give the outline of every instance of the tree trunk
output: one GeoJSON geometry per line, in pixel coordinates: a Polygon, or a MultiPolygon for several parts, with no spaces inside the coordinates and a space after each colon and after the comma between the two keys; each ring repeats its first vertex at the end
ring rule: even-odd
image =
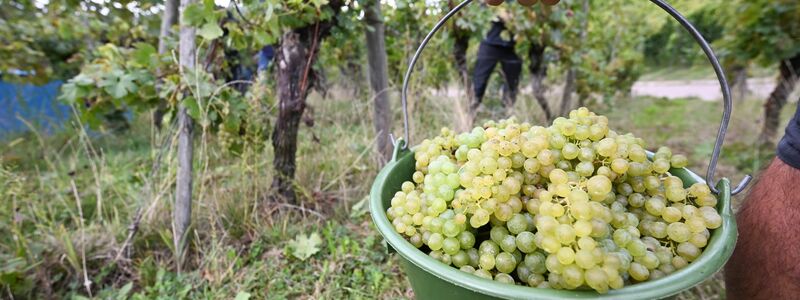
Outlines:
{"type": "Polygon", "coordinates": [[[461,32],[457,32],[455,38],[453,51],[454,59],[455,59],[457,72],[458,72],[461,79],[462,83],[468,92],[468,97],[472,98],[473,90],[471,87],[471,79],[469,75],[468,65],[467,60],[467,52],[469,45],[469,35],[461,32]]]}
{"type": "Polygon", "coordinates": [[[166,44],[166,40],[172,33],[172,28],[178,21],[178,7],[179,5],[178,0],[165,0],[165,8],[162,16],[160,30],[158,49],[158,53],[162,54],[168,51],[168,45],[166,44]]]}
{"type": "MultiPolygon", "coordinates": [[[[467,57],[467,53],[469,45],[470,33],[466,30],[459,28],[454,22],[452,25],[452,32],[454,39],[453,55],[456,63],[456,69],[460,77],[462,84],[467,92],[468,104],[472,103],[474,95],[471,79],[469,73],[467,57]]],[[[448,5],[451,10],[457,5],[453,0],[449,0],[448,5]]]]}
{"type": "Polygon", "coordinates": [[[307,89],[301,93],[301,83],[307,63],[308,46],[301,41],[298,31],[291,31],[284,35],[277,53],[278,70],[277,75],[277,89],[279,100],[279,113],[273,133],[272,141],[275,155],[273,165],[276,171],[272,186],[280,196],[290,203],[297,202],[293,186],[294,177],[296,166],[296,156],[298,127],[306,105],[305,101],[307,89]]]}
{"type": "MultiPolygon", "coordinates": [[[[569,113],[571,106],[572,95],[575,91],[576,87],[576,80],[577,72],[576,67],[572,66],[568,71],[561,104],[560,115],[565,116],[569,113]]],[[[581,44],[584,44],[586,40],[588,28],[589,6],[589,0],[583,0],[582,5],[582,11],[583,15],[581,20],[580,37],[581,44]]],[[[583,98],[579,99],[581,104],[583,104],[583,98]]]]}
{"type": "MultiPolygon", "coordinates": [[[[291,203],[296,203],[296,195],[294,189],[294,176],[296,168],[296,158],[298,127],[306,107],[306,98],[316,75],[311,67],[316,59],[321,41],[327,35],[335,24],[336,16],[333,16],[326,21],[317,23],[301,28],[294,29],[284,34],[276,52],[277,72],[277,92],[279,100],[278,115],[272,136],[272,143],[274,151],[273,167],[276,173],[273,178],[272,187],[278,196],[291,203]]],[[[343,0],[330,0],[328,5],[333,12],[338,13],[344,4],[343,0]]]]}
{"type": "Polygon", "coordinates": [[[760,144],[765,145],[773,145],[776,138],[780,119],[780,113],[783,107],[786,103],[789,95],[793,90],[797,82],[800,71],[800,54],[794,55],[794,57],[781,61],[779,65],[779,78],[776,86],[764,105],[764,125],[759,140],[760,144]]]}
{"type": "MultiPolygon", "coordinates": [[[[165,6],[161,21],[160,32],[158,43],[158,54],[161,55],[168,51],[168,46],[166,42],[167,38],[172,34],[172,27],[178,22],[178,7],[179,5],[178,0],[165,0],[165,6]]],[[[167,108],[165,103],[161,102],[153,113],[153,123],[157,129],[161,129],[163,117],[167,108]]],[[[161,74],[162,76],[160,68],[157,72],[160,78],[161,74]]],[[[157,89],[161,86],[157,81],[157,89]]]]}
{"type": "Polygon", "coordinates": [[[547,71],[547,65],[544,59],[544,55],[546,47],[539,43],[532,43],[528,55],[530,62],[529,69],[532,79],[532,88],[534,96],[543,112],[547,123],[551,122],[553,118],[553,113],[545,96],[546,88],[543,81],[546,77],[547,71]]]}
{"type": "Polygon", "coordinates": [[[384,162],[388,162],[391,158],[393,147],[390,137],[392,126],[391,109],[389,95],[388,68],[387,57],[385,45],[385,36],[384,25],[381,12],[381,5],[379,0],[372,0],[367,2],[364,8],[365,12],[364,20],[367,25],[366,34],[367,57],[368,59],[370,85],[373,93],[374,105],[373,109],[374,127],[377,137],[377,147],[379,152],[382,156],[384,162]]]}
{"type": "MultiPolygon", "coordinates": [[[[178,112],[178,168],[176,182],[176,197],[174,211],[174,242],[178,260],[177,262],[179,273],[182,267],[185,247],[189,234],[188,230],[191,220],[192,193],[193,145],[192,140],[193,122],[184,104],[180,104],[178,112]]],[[[183,75],[193,71],[195,67],[196,48],[195,41],[195,28],[181,22],[180,29],[179,61],[183,75]]],[[[196,0],[180,0],[181,13],[196,0]]]]}
{"type": "Polygon", "coordinates": [[[576,71],[574,66],[568,70],[566,77],[565,84],[563,91],[561,103],[559,113],[560,116],[567,116],[571,107],[572,95],[575,90],[576,71]]]}
{"type": "Polygon", "coordinates": [[[732,98],[738,102],[743,100],[748,95],[749,91],[747,84],[747,67],[740,65],[738,65],[733,67],[732,71],[733,75],[732,92],[733,93],[732,98]]]}

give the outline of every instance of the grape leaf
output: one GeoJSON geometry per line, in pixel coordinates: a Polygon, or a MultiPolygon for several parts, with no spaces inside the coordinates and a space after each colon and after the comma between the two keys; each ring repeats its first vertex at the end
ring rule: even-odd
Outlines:
{"type": "Polygon", "coordinates": [[[208,40],[212,40],[222,36],[223,32],[219,25],[214,22],[210,22],[203,25],[198,31],[198,35],[202,36],[204,39],[208,40]]]}
{"type": "Polygon", "coordinates": [[[62,91],[59,96],[60,100],[65,102],[71,104],[78,98],[78,94],[79,88],[75,83],[71,82],[62,85],[61,90],[62,91]]]}
{"type": "Polygon", "coordinates": [[[208,15],[204,9],[201,5],[195,3],[187,6],[184,10],[182,17],[184,22],[189,25],[198,26],[204,22],[208,15]]]}
{"type": "Polygon", "coordinates": [[[91,77],[85,74],[81,73],[74,77],[71,81],[73,83],[79,86],[87,86],[93,84],[94,82],[91,77]]]}
{"type": "Polygon", "coordinates": [[[153,63],[156,56],[156,49],[151,44],[141,42],[134,44],[135,49],[133,53],[133,58],[134,62],[140,66],[146,67],[150,67],[153,63]]]}
{"type": "Polygon", "coordinates": [[[130,93],[135,92],[137,87],[134,82],[135,76],[133,75],[124,73],[122,70],[116,69],[108,74],[100,83],[100,87],[104,88],[106,92],[114,98],[117,99],[124,97],[130,93]]]}
{"type": "Polygon", "coordinates": [[[291,252],[292,255],[301,260],[305,260],[320,251],[319,247],[323,243],[320,237],[317,233],[313,233],[309,235],[299,235],[293,240],[289,242],[289,246],[292,251],[291,252]]]}
{"type": "Polygon", "coordinates": [[[251,294],[246,292],[239,292],[235,297],[235,299],[233,300],[249,300],[251,296],[251,294]]]}
{"type": "Polygon", "coordinates": [[[190,96],[184,99],[183,100],[183,104],[186,108],[187,110],[187,114],[194,119],[197,120],[200,118],[200,109],[196,99],[195,98],[190,96]]]}

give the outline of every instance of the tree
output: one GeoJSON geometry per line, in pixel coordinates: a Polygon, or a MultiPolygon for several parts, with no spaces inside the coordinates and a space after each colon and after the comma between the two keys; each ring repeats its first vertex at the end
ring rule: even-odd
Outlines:
{"type": "Polygon", "coordinates": [[[789,95],[798,81],[798,72],[800,68],[800,23],[797,18],[800,14],[800,2],[792,0],[780,0],[776,1],[764,0],[749,1],[739,0],[725,6],[722,15],[725,20],[725,36],[719,43],[727,60],[735,61],[742,65],[746,65],[752,61],[765,66],[777,64],[779,73],[776,86],[764,104],[764,125],[758,140],[761,145],[773,146],[776,139],[778,130],[780,113],[789,95]]]}
{"type": "Polygon", "coordinates": [[[546,46],[541,42],[533,41],[530,45],[528,53],[529,63],[529,71],[531,75],[532,91],[533,89],[534,96],[543,112],[545,117],[545,122],[549,123],[553,120],[554,116],[551,108],[545,94],[547,88],[543,82],[547,75],[547,63],[545,60],[545,56],[546,46]]]}
{"type": "MultiPolygon", "coordinates": [[[[577,72],[578,72],[577,67],[572,67],[567,72],[565,85],[563,91],[560,110],[559,114],[562,116],[566,116],[572,108],[571,107],[571,103],[572,95],[576,88],[577,72]]],[[[582,4],[579,34],[581,44],[585,43],[588,29],[589,9],[589,0],[583,0],[582,4]]]]}
{"type": "MultiPolygon", "coordinates": [[[[179,5],[178,0],[165,0],[164,7],[164,13],[163,11],[160,27],[160,31],[158,43],[158,55],[164,55],[168,49],[167,39],[172,35],[172,27],[178,22],[178,9],[179,5]]],[[[155,110],[153,116],[153,122],[156,127],[160,129],[163,117],[166,110],[166,102],[162,102],[155,110]]],[[[160,68],[158,74],[162,74],[160,68]]]]}
{"type": "MultiPolygon", "coordinates": [[[[459,22],[459,19],[463,20],[467,14],[461,12],[456,21],[452,21],[451,32],[453,39],[453,50],[452,54],[456,64],[456,70],[459,76],[462,85],[466,91],[468,103],[472,103],[474,95],[474,91],[472,87],[472,81],[469,72],[467,56],[467,51],[469,47],[469,42],[474,31],[463,25],[466,22],[459,22]]],[[[458,3],[453,0],[448,0],[448,9],[452,10],[458,3]]]]}
{"type": "Polygon", "coordinates": [[[158,53],[161,54],[165,53],[168,49],[167,39],[171,36],[172,31],[172,27],[177,24],[178,20],[178,16],[179,0],[166,0],[164,3],[164,9],[161,20],[160,29],[159,39],[158,44],[158,53]]]}
{"type": "Polygon", "coordinates": [[[44,83],[52,80],[67,79],[77,74],[83,63],[88,62],[95,58],[95,49],[101,45],[100,41],[129,46],[136,42],[146,42],[153,37],[147,30],[157,19],[158,15],[150,10],[159,1],[149,0],[140,1],[116,0],[112,1],[85,2],[79,1],[4,1],[0,13],[0,55],[0,76],[5,80],[44,83]],[[129,7],[136,7],[137,11],[132,11],[129,7]]]}
{"type": "Polygon", "coordinates": [[[385,44],[385,33],[383,19],[381,12],[381,5],[379,0],[367,0],[364,4],[364,21],[366,25],[365,31],[370,84],[373,94],[373,117],[374,127],[377,137],[376,143],[378,151],[382,156],[384,162],[391,159],[393,147],[389,136],[392,128],[391,108],[389,96],[389,90],[387,58],[385,44]]]}
{"type": "Polygon", "coordinates": [[[277,93],[279,100],[279,109],[275,127],[272,136],[272,143],[275,155],[273,166],[276,172],[273,179],[272,186],[279,196],[290,202],[297,202],[293,184],[296,167],[297,136],[301,118],[306,108],[306,101],[315,72],[311,69],[318,55],[320,40],[329,33],[331,28],[335,25],[335,16],[344,4],[341,0],[331,0],[325,6],[319,3],[307,4],[300,3],[298,7],[293,7],[289,3],[287,9],[302,13],[293,21],[294,26],[283,34],[277,53],[277,93]]]}
{"type": "MultiPolygon", "coordinates": [[[[185,245],[189,235],[188,231],[191,221],[193,153],[193,141],[192,137],[193,127],[193,122],[188,113],[187,104],[183,102],[179,105],[178,114],[178,169],[176,181],[176,195],[173,216],[174,233],[173,238],[177,255],[178,270],[181,270],[185,245]]],[[[195,71],[196,49],[196,30],[185,18],[181,18],[180,25],[179,60],[182,75],[195,71]]],[[[185,13],[187,8],[195,2],[195,0],[180,0],[180,7],[181,16],[185,13]]],[[[186,91],[184,97],[190,96],[186,91]]]]}
{"type": "Polygon", "coordinates": [[[764,105],[764,124],[759,139],[760,144],[765,145],[771,145],[777,136],[781,110],[787,102],[789,96],[796,86],[800,72],[800,53],[799,53],[790,58],[779,61],[779,74],[776,86],[767,99],[764,105]]]}

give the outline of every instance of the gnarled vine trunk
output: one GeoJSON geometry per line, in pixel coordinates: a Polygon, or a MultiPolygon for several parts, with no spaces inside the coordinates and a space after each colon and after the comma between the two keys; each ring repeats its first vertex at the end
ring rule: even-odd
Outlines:
{"type": "MultiPolygon", "coordinates": [[[[324,21],[310,24],[301,28],[292,29],[283,35],[276,53],[277,71],[277,92],[279,100],[278,115],[272,136],[272,143],[274,151],[273,167],[275,171],[272,186],[277,196],[291,203],[296,203],[296,195],[294,189],[294,177],[296,169],[296,156],[299,125],[306,107],[306,99],[315,79],[316,74],[311,67],[316,59],[322,39],[330,33],[330,29],[335,25],[335,15],[324,21]]],[[[343,0],[330,0],[327,5],[335,14],[339,13],[344,4],[343,0]]]]}
{"type": "Polygon", "coordinates": [[[545,61],[544,55],[546,48],[542,43],[532,43],[528,55],[530,60],[529,69],[531,76],[533,94],[538,104],[542,110],[546,120],[546,123],[550,123],[553,118],[553,113],[551,108],[545,95],[547,89],[544,84],[544,80],[547,75],[547,65],[545,61]]]}
{"type": "MultiPolygon", "coordinates": [[[[294,203],[296,198],[293,186],[294,176],[296,168],[296,158],[298,127],[306,106],[307,86],[301,90],[301,85],[308,62],[308,53],[310,45],[303,42],[298,31],[290,31],[283,36],[280,47],[277,52],[277,91],[279,99],[279,111],[272,137],[272,144],[274,148],[275,156],[273,163],[276,172],[272,185],[276,192],[287,201],[294,203]]],[[[308,83],[307,77],[304,84],[308,83]]]]}
{"type": "Polygon", "coordinates": [[[800,72],[800,54],[794,55],[794,57],[781,61],[779,65],[779,76],[777,84],[775,88],[770,95],[764,105],[764,125],[759,140],[760,144],[765,145],[773,145],[776,138],[780,121],[780,113],[787,101],[788,96],[793,90],[798,80],[798,76],[800,72]]]}
{"type": "MultiPolygon", "coordinates": [[[[560,115],[565,116],[568,114],[572,106],[571,102],[572,98],[572,94],[576,91],[577,68],[572,66],[567,73],[565,86],[563,91],[562,100],[560,108],[560,115]]],[[[581,43],[585,43],[587,37],[589,12],[589,0],[583,0],[582,5],[582,10],[583,16],[581,20],[580,37],[581,43]]],[[[579,99],[582,105],[583,99],[579,99]]]]}

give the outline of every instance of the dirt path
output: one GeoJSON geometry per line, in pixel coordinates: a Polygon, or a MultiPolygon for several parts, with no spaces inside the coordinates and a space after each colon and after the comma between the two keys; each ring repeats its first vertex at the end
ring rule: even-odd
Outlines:
{"type": "MultiPolygon", "coordinates": [[[[663,97],[668,99],[689,98],[694,97],[704,101],[717,101],[723,98],[722,96],[719,84],[717,80],[655,80],[651,81],[639,81],[634,84],[632,88],[632,96],[642,96],[663,97]]],[[[775,86],[774,78],[750,78],[747,82],[750,97],[758,99],[766,99],[773,90],[775,86]]],[[[455,86],[451,86],[446,89],[435,91],[437,95],[455,97],[461,95],[460,88],[455,86]]],[[[560,94],[563,87],[560,85],[551,86],[547,98],[560,99],[560,94]]],[[[523,86],[520,93],[531,93],[530,86],[523,86]]]]}
{"type": "MultiPolygon", "coordinates": [[[[632,96],[643,96],[664,97],[670,99],[678,98],[695,97],[705,101],[713,101],[720,100],[722,96],[719,84],[717,80],[666,80],[662,81],[642,81],[636,82],[632,88],[632,96]]],[[[771,93],[775,86],[774,80],[770,78],[750,78],[747,83],[751,97],[764,99],[771,93]]]]}

